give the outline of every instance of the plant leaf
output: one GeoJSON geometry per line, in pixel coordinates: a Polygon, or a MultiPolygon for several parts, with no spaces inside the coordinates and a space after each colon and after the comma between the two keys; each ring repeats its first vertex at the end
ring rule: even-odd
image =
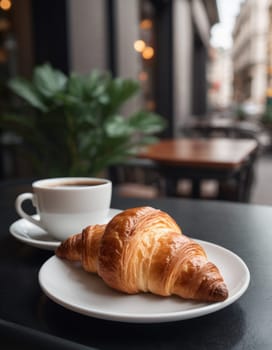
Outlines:
{"type": "Polygon", "coordinates": [[[118,137],[126,135],[130,135],[133,131],[133,127],[128,124],[127,120],[123,117],[119,115],[114,115],[106,121],[105,126],[105,131],[108,137],[118,137]]]}
{"type": "Polygon", "coordinates": [[[107,113],[114,113],[128,100],[139,91],[139,85],[137,81],[135,81],[128,79],[127,80],[119,78],[117,78],[112,80],[109,84],[108,88],[109,100],[109,105],[107,113]]]}
{"type": "Polygon", "coordinates": [[[165,120],[160,116],[154,113],[142,111],[133,114],[129,119],[129,124],[136,129],[144,133],[145,134],[151,134],[160,132],[165,128],[166,124],[165,120]]]}
{"type": "Polygon", "coordinates": [[[23,138],[24,144],[35,164],[40,165],[40,174],[85,176],[93,175],[113,164],[125,161],[139,150],[139,147],[155,141],[153,134],[163,130],[166,124],[163,118],[153,113],[141,111],[125,117],[120,114],[119,109],[135,94],[139,91],[139,82],[130,79],[112,78],[110,74],[94,71],[87,75],[70,74],[67,78],[62,72],[52,68],[49,64],[35,67],[32,81],[16,78],[10,82],[10,88],[28,103],[23,105],[15,105],[11,108],[20,112],[20,116],[10,114],[0,119],[0,126],[8,130],[15,132],[23,138]]]}
{"type": "Polygon", "coordinates": [[[34,85],[41,94],[46,97],[51,97],[60,91],[63,91],[65,87],[67,82],[67,78],[61,71],[54,69],[48,64],[44,64],[44,65],[36,67],[34,70],[33,79],[33,83],[34,85]]]}
{"type": "Polygon", "coordinates": [[[84,87],[85,81],[84,83],[84,78],[77,74],[73,73],[72,73],[68,80],[67,85],[67,90],[68,94],[73,97],[82,98],[84,93],[84,87]]]}
{"type": "Polygon", "coordinates": [[[44,104],[43,100],[39,94],[33,87],[31,83],[24,79],[17,77],[19,78],[14,78],[9,81],[8,83],[8,87],[15,93],[22,98],[31,105],[36,108],[44,112],[48,111],[47,110],[47,106],[44,104]]]}

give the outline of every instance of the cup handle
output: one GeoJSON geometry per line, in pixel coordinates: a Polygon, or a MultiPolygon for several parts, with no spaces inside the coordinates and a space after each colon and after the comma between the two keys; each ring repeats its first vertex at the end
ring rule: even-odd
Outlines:
{"type": "Polygon", "coordinates": [[[15,202],[15,205],[17,213],[23,218],[40,227],[43,228],[40,220],[34,218],[30,215],[25,212],[22,207],[22,203],[26,200],[31,200],[32,203],[35,208],[36,206],[35,199],[35,195],[32,193],[23,193],[19,195],[18,195],[15,202]]]}

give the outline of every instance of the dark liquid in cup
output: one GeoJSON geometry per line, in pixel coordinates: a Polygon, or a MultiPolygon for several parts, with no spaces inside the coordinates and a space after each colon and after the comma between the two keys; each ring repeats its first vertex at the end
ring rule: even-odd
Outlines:
{"type": "Polygon", "coordinates": [[[50,184],[47,184],[46,187],[54,188],[57,187],[83,187],[96,186],[108,183],[105,181],[83,180],[85,181],[76,181],[58,182],[50,184]]]}

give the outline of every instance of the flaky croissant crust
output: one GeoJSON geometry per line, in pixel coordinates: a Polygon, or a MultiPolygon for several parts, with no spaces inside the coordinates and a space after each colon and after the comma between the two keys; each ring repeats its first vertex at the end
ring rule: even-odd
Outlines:
{"type": "Polygon", "coordinates": [[[140,207],[128,209],[115,216],[107,225],[96,225],[85,228],[81,234],[74,235],[60,245],[56,252],[57,256],[70,260],[81,261],[83,267],[86,271],[95,272],[112,288],[131,294],[142,292],[150,292],[164,296],[175,294],[183,298],[205,301],[221,301],[227,298],[228,294],[227,288],[217,267],[207,260],[206,253],[200,245],[183,234],[174,219],[165,212],[149,207],[140,207]]]}

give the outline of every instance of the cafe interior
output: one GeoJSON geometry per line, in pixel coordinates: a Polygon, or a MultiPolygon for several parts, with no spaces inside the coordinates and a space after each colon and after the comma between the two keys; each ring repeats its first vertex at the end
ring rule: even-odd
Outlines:
{"type": "MultiPolygon", "coordinates": [[[[233,287],[226,310],[221,306],[202,311],[200,306],[177,313],[171,309],[156,315],[154,298],[145,309],[137,298],[130,315],[122,305],[119,312],[106,302],[108,311],[92,311],[55,294],[41,281],[41,290],[36,280],[30,283],[34,302],[27,285],[23,286],[27,302],[21,296],[16,303],[23,305],[26,316],[16,314],[10,304],[8,286],[4,290],[6,305],[0,313],[0,344],[12,344],[10,348],[70,349],[126,349],[129,343],[129,349],[269,349],[272,345],[268,328],[260,330],[255,324],[270,324],[269,303],[272,288],[265,282],[269,294],[257,313],[258,280],[261,284],[262,266],[270,263],[259,255],[270,254],[266,239],[271,242],[272,162],[272,0],[57,0],[0,0],[0,188],[2,200],[0,207],[6,210],[3,238],[5,244],[0,252],[0,266],[10,263],[4,275],[14,267],[6,252],[16,244],[16,263],[23,261],[23,267],[17,271],[17,278],[36,278],[37,271],[50,255],[56,244],[29,242],[9,226],[17,219],[14,204],[15,197],[37,179],[62,177],[101,177],[111,180],[113,193],[112,206],[122,209],[148,205],[169,212],[189,234],[212,242],[236,252],[239,256],[230,269],[241,285],[233,287]],[[262,248],[254,250],[256,231],[262,231],[262,248]],[[246,251],[254,251],[259,260],[247,258],[246,251]],[[249,292],[249,271],[255,282],[249,292]],[[231,337],[226,330],[230,326],[231,337]]],[[[233,259],[223,250],[224,261],[233,259]]],[[[12,280],[9,289],[17,284],[12,280]]]]}
{"type": "MultiPolygon", "coordinates": [[[[1,21],[1,114],[20,113],[25,106],[19,105],[25,103],[6,86],[12,78],[22,77],[30,80],[35,67],[46,64],[68,75],[72,73],[86,75],[94,71],[107,72],[114,78],[132,79],[140,85],[139,91],[121,106],[123,117],[127,118],[136,111],[142,110],[160,115],[165,123],[154,134],[158,140],[187,138],[187,145],[170,145],[171,149],[164,149],[161,159],[143,153],[139,150],[132,155],[108,155],[113,159],[100,170],[114,182],[116,191],[125,196],[156,197],[172,195],[178,197],[233,200],[271,205],[267,172],[271,171],[270,147],[271,129],[269,119],[269,50],[259,54],[260,58],[249,57],[248,61],[257,61],[255,74],[244,71],[251,62],[236,63],[235,55],[239,55],[239,43],[246,30],[238,15],[233,16],[233,28],[228,39],[221,33],[224,29],[224,12],[215,1],[193,2],[189,4],[185,1],[131,1],[126,4],[116,1],[59,1],[53,5],[49,2],[39,1],[8,1],[0,1],[1,21]],[[242,144],[236,145],[238,139],[243,139],[242,144]],[[198,153],[198,148],[202,149],[203,154],[198,153]],[[228,144],[216,144],[223,141],[228,144]]],[[[1,179],[45,177],[49,175],[50,161],[42,170],[35,168],[36,157],[41,162],[51,156],[35,153],[39,145],[26,137],[27,131],[13,120],[2,119],[1,134],[1,160],[0,167],[1,179]]],[[[52,151],[59,135],[57,131],[54,139],[44,135],[52,145],[52,151]]],[[[66,176],[70,170],[63,168],[58,175],[66,176]]],[[[270,41],[268,33],[262,40],[270,41]]],[[[239,56],[245,56],[246,48],[239,56]]],[[[94,175],[95,171],[90,170],[89,175],[94,175]]],[[[77,175],[84,175],[79,169],[77,175]]]]}

